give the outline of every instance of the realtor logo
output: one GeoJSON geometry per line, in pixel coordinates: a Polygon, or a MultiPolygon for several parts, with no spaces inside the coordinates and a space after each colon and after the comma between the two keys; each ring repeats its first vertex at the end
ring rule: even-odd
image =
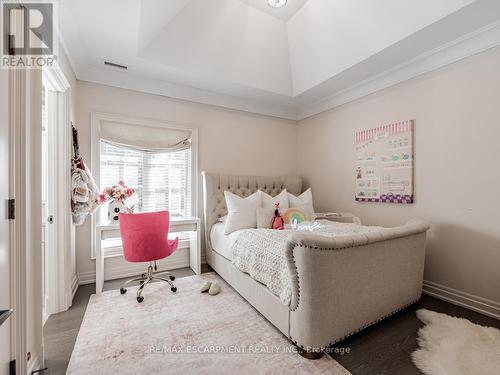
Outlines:
{"type": "Polygon", "coordinates": [[[55,47],[57,44],[54,39],[54,33],[56,8],[54,1],[27,1],[3,0],[1,10],[2,10],[1,21],[2,38],[1,55],[1,67],[5,69],[16,68],[42,68],[46,66],[53,66],[55,59],[55,47]]]}

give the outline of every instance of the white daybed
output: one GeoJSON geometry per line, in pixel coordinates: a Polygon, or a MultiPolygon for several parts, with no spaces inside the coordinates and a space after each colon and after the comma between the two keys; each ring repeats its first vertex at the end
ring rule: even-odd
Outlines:
{"type": "MultiPolygon", "coordinates": [[[[384,228],[377,232],[330,238],[302,232],[293,233],[287,243],[286,254],[291,281],[291,303],[286,305],[264,285],[238,269],[232,264],[230,255],[215,251],[210,238],[213,225],[227,213],[224,196],[226,189],[245,198],[259,189],[273,196],[285,189],[296,196],[302,192],[301,178],[297,176],[274,177],[228,176],[203,172],[204,204],[204,224],[206,243],[206,255],[208,264],[241,295],[306,354],[319,353],[323,349],[395,313],[420,299],[422,288],[427,225],[420,221],[410,221],[404,226],[393,228],[384,228]]],[[[218,243],[217,248],[230,248],[231,236],[226,236],[226,244],[218,243]]]]}

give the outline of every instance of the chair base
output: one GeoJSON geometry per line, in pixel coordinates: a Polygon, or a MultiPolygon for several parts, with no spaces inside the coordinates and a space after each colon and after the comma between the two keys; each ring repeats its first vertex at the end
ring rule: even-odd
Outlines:
{"type": "Polygon", "coordinates": [[[155,273],[153,272],[153,268],[150,264],[145,274],[144,272],[140,277],[128,280],[124,283],[120,289],[120,294],[125,294],[127,291],[126,286],[131,283],[137,282],[141,283],[137,291],[137,295],[136,300],[140,303],[144,301],[144,297],[142,296],[142,292],[146,285],[154,281],[162,281],[168,283],[171,288],[171,291],[175,293],[177,289],[175,285],[171,282],[176,279],[171,273],[166,271],[155,273]],[[159,275],[165,276],[160,278],[159,275]]]}

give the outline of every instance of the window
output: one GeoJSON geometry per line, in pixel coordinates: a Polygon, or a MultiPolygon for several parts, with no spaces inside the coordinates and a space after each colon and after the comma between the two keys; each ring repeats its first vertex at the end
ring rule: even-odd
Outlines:
{"type": "MultiPolygon", "coordinates": [[[[128,186],[135,190],[134,196],[127,201],[127,206],[134,206],[134,212],[143,212],[165,210],[169,211],[172,219],[188,217],[192,215],[192,201],[191,163],[192,153],[190,148],[179,151],[163,152],[146,152],[109,143],[100,139],[100,185],[101,191],[108,186],[116,185],[119,181],[123,181],[128,186]]],[[[101,214],[101,221],[107,218],[107,214],[101,214]]]]}
{"type": "MultiPolygon", "coordinates": [[[[197,213],[197,169],[198,131],[196,127],[186,124],[176,124],[113,114],[94,112],[91,116],[91,124],[92,156],[90,169],[100,190],[118,184],[121,180],[129,187],[135,190],[134,195],[124,202],[127,207],[134,206],[134,213],[168,210],[172,220],[195,217],[197,213]]],[[[95,257],[95,248],[99,226],[108,226],[108,205],[104,204],[92,218],[92,239],[91,257],[95,257]]],[[[100,244],[105,256],[123,256],[120,238],[102,238],[100,244]]],[[[180,237],[182,246],[189,246],[188,233],[174,233],[180,237]]]]}

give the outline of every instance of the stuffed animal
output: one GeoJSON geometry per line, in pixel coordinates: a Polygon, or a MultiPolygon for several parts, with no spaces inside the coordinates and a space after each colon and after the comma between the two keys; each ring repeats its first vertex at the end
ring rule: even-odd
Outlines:
{"type": "Polygon", "coordinates": [[[274,216],[271,223],[271,227],[272,229],[283,230],[284,228],[284,220],[282,216],[281,215],[279,207],[279,203],[276,203],[275,206],[275,211],[274,216]]]}

